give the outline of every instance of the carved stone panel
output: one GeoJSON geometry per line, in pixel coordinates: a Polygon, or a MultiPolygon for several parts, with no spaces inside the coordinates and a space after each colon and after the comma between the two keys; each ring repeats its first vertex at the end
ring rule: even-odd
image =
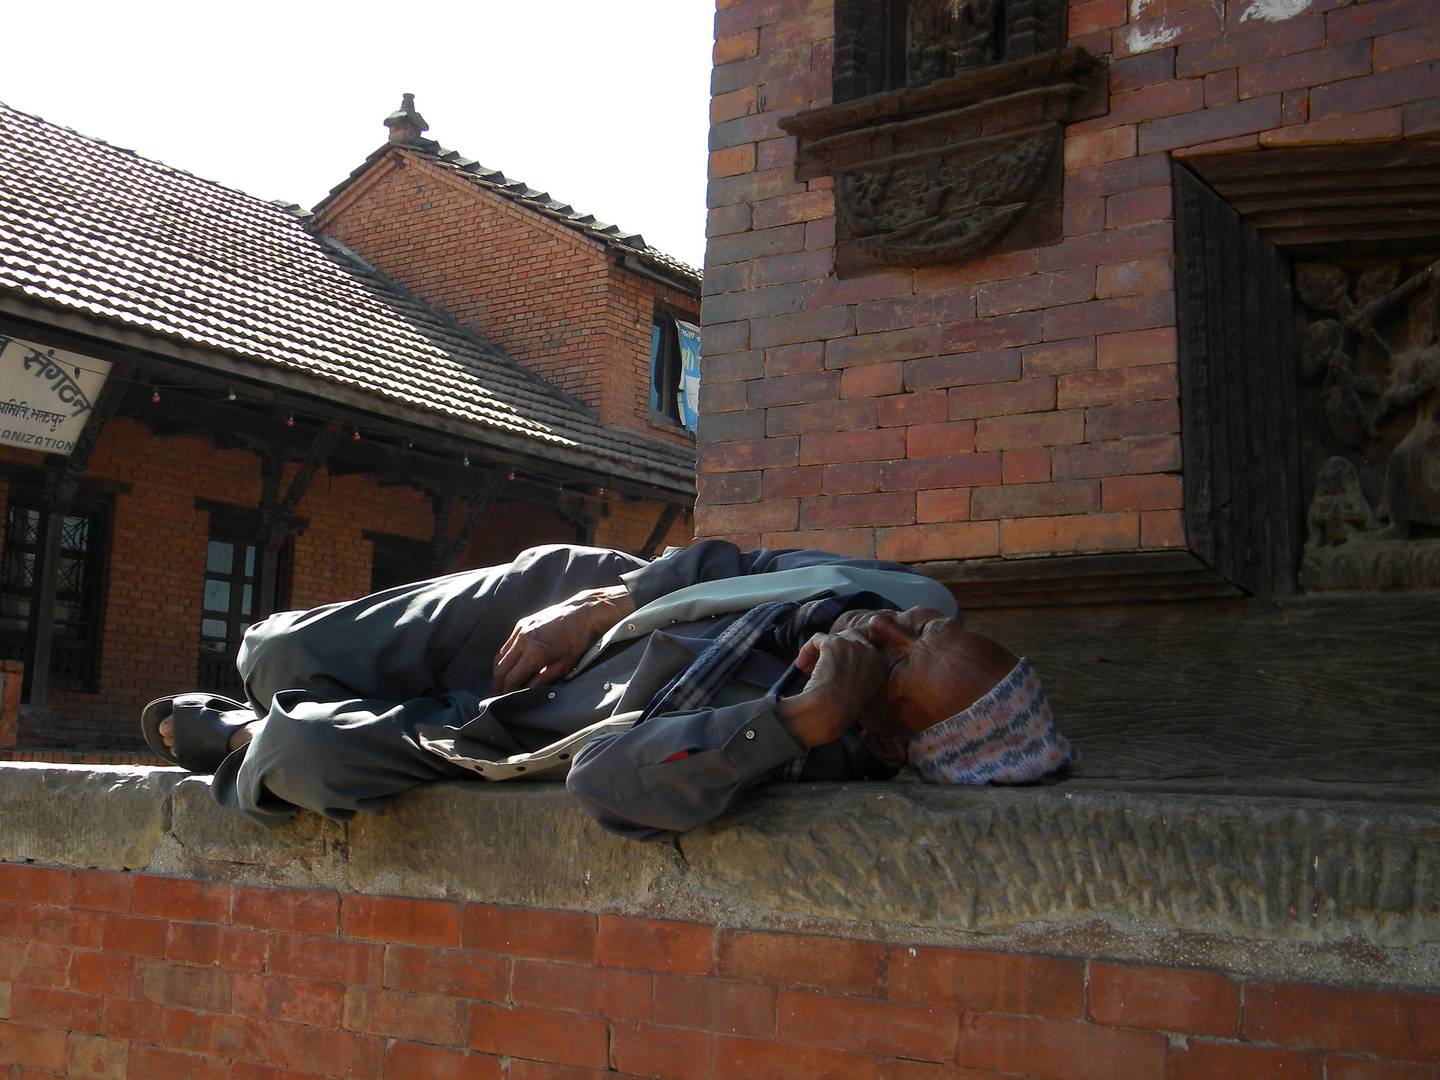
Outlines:
{"type": "Polygon", "coordinates": [[[1440,262],[1415,256],[1403,259],[1299,263],[1295,268],[1295,289],[1304,329],[1297,361],[1303,385],[1301,408],[1309,498],[1301,584],[1307,591],[1430,588],[1440,586],[1440,295],[1436,285],[1440,262]]]}
{"type": "Polygon", "coordinates": [[[1065,0],[837,0],[833,105],[782,120],[781,127],[798,137],[796,179],[834,176],[837,223],[837,272],[844,275],[886,265],[916,266],[974,258],[983,253],[1056,243],[1060,238],[1063,124],[1104,113],[1107,106],[1106,68],[1080,49],[1065,49],[1065,0]]]}

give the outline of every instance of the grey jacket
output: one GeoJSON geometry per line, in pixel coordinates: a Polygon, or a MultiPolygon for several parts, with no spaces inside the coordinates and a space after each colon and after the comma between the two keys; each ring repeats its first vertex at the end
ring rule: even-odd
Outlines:
{"type": "MultiPolygon", "coordinates": [[[[743,551],[723,541],[703,541],[621,575],[638,609],[605,637],[563,682],[481,699],[474,719],[456,728],[420,729],[423,745],[454,762],[484,772],[477,763],[549,750],[552,763],[556,741],[597,726],[600,731],[583,736],[566,784],[581,806],[606,829],[638,839],[666,839],[722,814],[748,788],[773,777],[803,752],[778,720],[773,689],[793,659],[754,649],[710,706],[690,712],[659,715],[635,728],[628,721],[727,626],[756,603],[772,599],[806,599],[831,591],[875,590],[903,607],[921,603],[954,614],[955,603],[943,586],[898,564],[809,551],[743,551]]],[[[808,753],[798,779],[849,779],[865,768],[856,747],[836,742],[808,753]]],[[[461,667],[447,672],[445,682],[452,687],[481,679],[479,659],[473,678],[461,667]]]]}

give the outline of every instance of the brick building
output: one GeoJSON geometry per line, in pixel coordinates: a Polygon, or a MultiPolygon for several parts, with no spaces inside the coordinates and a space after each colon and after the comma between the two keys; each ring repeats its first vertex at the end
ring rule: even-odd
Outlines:
{"type": "MultiPolygon", "coordinates": [[[[530,543],[588,541],[639,551],[687,536],[694,478],[691,439],[678,425],[617,405],[622,394],[646,401],[639,344],[622,355],[587,329],[580,352],[546,340],[547,328],[599,315],[605,328],[623,313],[595,295],[627,289],[626,332],[638,342],[669,310],[652,263],[695,291],[693,279],[631,235],[614,238],[649,274],[605,272],[603,257],[571,268],[567,291],[517,271],[503,283],[503,304],[522,304],[526,291],[550,296],[522,365],[491,343],[456,298],[484,306],[474,289],[502,286],[495,278],[471,278],[436,300],[458,305],[453,316],[416,295],[437,286],[433,266],[418,254],[414,293],[294,210],[271,205],[9,109],[2,109],[0,327],[8,384],[5,420],[15,431],[41,416],[28,446],[52,446],[62,412],[39,408],[52,392],[69,402],[88,381],[80,436],[62,429],[69,457],[11,444],[0,447],[7,515],[0,587],[0,648],[11,663],[26,660],[25,706],[1,735],[24,750],[138,748],[136,710],[152,697],[197,686],[236,693],[233,659],[242,627],[272,609],[329,602],[447,569],[502,561],[530,543]],[[547,382],[535,368],[562,376],[574,369],[612,395],[587,403],[547,382]]],[[[610,251],[580,229],[611,235],[591,225],[555,228],[585,250],[610,251]]],[[[664,294],[681,313],[685,295],[677,285],[664,294]]]]}
{"type": "MultiPolygon", "coordinates": [[[[831,105],[836,12],[844,2],[721,2],[717,16],[705,320],[705,376],[698,534],[818,546],[913,561],[1187,548],[1183,514],[1172,162],[1205,176],[1243,163],[1294,176],[1381,161],[1387,147],[1428,145],[1438,128],[1433,5],[1402,0],[1193,3],[1186,0],[1093,0],[1068,6],[1068,45],[1106,60],[1109,93],[1102,115],[1069,124],[1064,130],[1062,216],[1049,243],[915,267],[880,264],[836,276],[834,177],[796,180],[797,138],[784,128],[790,118],[831,105]],[[1355,147],[1355,164],[1317,157],[1316,146],[1355,147]]],[[[1338,188],[1316,196],[1332,208],[1346,199],[1338,188]]],[[[1396,220],[1427,221],[1430,213],[1407,207],[1396,220]]]]}
{"type": "Polygon", "coordinates": [[[1440,760],[1430,721],[1429,674],[1440,660],[1425,634],[1440,585],[1440,489],[1436,485],[1434,326],[1439,325],[1440,95],[1436,5],[1388,0],[1157,0],[975,4],[721,1],[717,7],[697,533],[744,544],[809,545],[912,562],[947,582],[975,625],[1049,665],[1051,692],[1088,755],[1087,775],[1143,784],[1163,760],[1171,783],[1277,793],[1366,779],[1372,790],[1428,792],[1425,761],[1440,760]],[[1358,754],[1348,762],[1290,751],[1320,725],[1358,754]],[[1424,753],[1398,733],[1425,731],[1424,753]],[[1397,677],[1392,656],[1414,656],[1397,677]]]}
{"type": "Polygon", "coordinates": [[[390,138],[315,208],[314,229],[346,245],[425,302],[507,352],[511,357],[596,412],[602,421],[691,447],[676,407],[678,349],[675,322],[699,323],[700,273],[646,244],[642,236],[620,230],[424,137],[425,123],[407,94],[400,109],[386,119],[390,138]]]}

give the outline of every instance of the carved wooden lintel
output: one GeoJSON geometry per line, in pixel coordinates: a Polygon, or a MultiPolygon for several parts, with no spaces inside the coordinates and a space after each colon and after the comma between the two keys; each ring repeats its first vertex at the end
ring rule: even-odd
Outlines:
{"type": "Polygon", "coordinates": [[[1029,55],[1009,42],[1001,60],[978,56],[981,67],[965,67],[977,59],[948,39],[942,49],[947,64],[915,59],[928,51],[916,38],[916,2],[909,11],[907,60],[892,59],[889,70],[903,70],[907,83],[853,100],[841,100],[842,73],[836,75],[837,104],[782,119],[779,126],[797,137],[796,178],[802,180],[833,176],[837,224],[836,266],[841,276],[883,266],[918,266],[969,259],[985,254],[1056,243],[1062,238],[1063,127],[1068,123],[1104,114],[1108,106],[1108,67],[1081,49],[1050,49],[1029,55]],[[934,79],[936,69],[956,73],[934,79]]]}
{"type": "Polygon", "coordinates": [[[1000,608],[1052,608],[1072,605],[1194,600],[1240,596],[1241,592],[1195,555],[1182,549],[1165,551],[1053,556],[1041,559],[974,559],[913,564],[915,569],[946,585],[963,611],[1000,608]]]}

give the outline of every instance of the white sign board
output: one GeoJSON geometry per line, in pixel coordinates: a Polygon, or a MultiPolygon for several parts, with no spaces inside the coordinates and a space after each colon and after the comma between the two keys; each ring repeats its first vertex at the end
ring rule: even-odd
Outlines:
{"type": "Polygon", "coordinates": [[[0,443],[69,456],[112,366],[104,361],[11,338],[0,336],[0,443]]]}

